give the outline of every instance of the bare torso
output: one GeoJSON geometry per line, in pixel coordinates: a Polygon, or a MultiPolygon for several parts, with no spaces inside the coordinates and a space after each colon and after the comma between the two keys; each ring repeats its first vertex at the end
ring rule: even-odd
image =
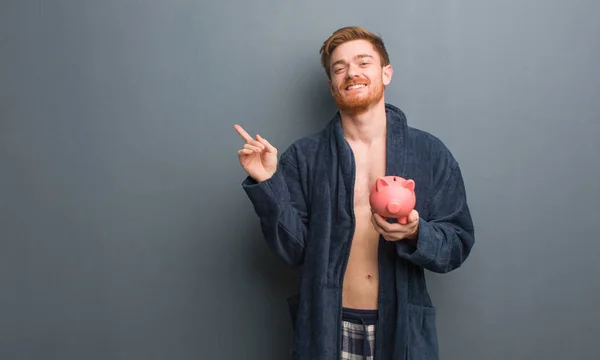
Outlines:
{"type": "Polygon", "coordinates": [[[354,207],[356,222],[355,234],[353,239],[343,285],[342,305],[347,308],[364,309],[377,309],[379,277],[378,270],[378,248],[379,234],[374,228],[371,222],[371,211],[369,203],[369,192],[377,177],[385,175],[385,140],[369,146],[350,143],[354,153],[356,165],[356,175],[354,195],[354,207]]]}

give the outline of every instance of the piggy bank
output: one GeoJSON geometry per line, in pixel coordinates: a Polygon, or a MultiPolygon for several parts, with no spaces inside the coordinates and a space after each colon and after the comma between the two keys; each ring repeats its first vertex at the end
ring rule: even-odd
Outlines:
{"type": "Polygon", "coordinates": [[[396,218],[400,224],[406,224],[408,221],[408,216],[414,208],[416,203],[415,188],[415,182],[411,179],[408,180],[398,176],[384,176],[377,179],[370,192],[370,205],[373,211],[384,218],[396,218]]]}

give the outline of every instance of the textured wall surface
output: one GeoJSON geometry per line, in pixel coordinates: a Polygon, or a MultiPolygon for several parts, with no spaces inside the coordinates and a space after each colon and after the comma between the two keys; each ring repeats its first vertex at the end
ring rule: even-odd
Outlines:
{"type": "Polygon", "coordinates": [[[256,216],[240,185],[245,175],[235,155],[242,142],[231,126],[240,122],[252,135],[258,132],[283,151],[293,140],[320,129],[335,113],[317,53],[322,41],[340,26],[358,24],[384,36],[395,71],[385,99],[405,111],[410,125],[432,132],[446,143],[461,163],[478,238],[470,259],[456,272],[441,276],[428,274],[430,292],[438,310],[440,348],[443,360],[597,359],[600,312],[598,220],[600,216],[600,100],[599,1],[573,1],[326,1],[129,1],[5,0],[0,5],[0,358],[4,360],[286,359],[292,334],[284,298],[296,290],[297,274],[272,255],[264,244],[256,216]]]}

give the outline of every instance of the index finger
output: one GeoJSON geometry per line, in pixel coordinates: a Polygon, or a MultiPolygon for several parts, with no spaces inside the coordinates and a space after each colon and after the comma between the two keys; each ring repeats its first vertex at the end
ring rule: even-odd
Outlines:
{"type": "Polygon", "coordinates": [[[248,142],[254,139],[241,127],[242,126],[236,124],[236,125],[233,126],[237,133],[247,142],[248,142]]]}

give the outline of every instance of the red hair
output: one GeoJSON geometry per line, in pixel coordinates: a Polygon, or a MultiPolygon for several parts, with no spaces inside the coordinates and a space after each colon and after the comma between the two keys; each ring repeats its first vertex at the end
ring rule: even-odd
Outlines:
{"type": "Polygon", "coordinates": [[[381,67],[386,66],[390,64],[389,56],[386,49],[383,41],[381,37],[359,26],[348,26],[337,30],[326,40],[324,42],[320,50],[321,58],[321,63],[328,77],[331,78],[329,64],[332,52],[340,45],[346,42],[356,40],[366,40],[370,42],[379,55],[381,60],[381,67]]]}

